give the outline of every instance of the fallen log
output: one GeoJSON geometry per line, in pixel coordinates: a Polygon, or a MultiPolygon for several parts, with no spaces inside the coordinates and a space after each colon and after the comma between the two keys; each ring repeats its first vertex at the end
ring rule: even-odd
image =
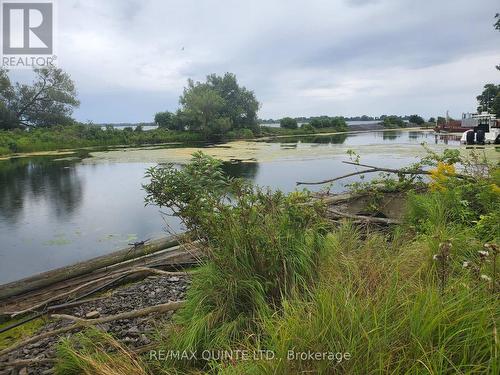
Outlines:
{"type": "Polygon", "coordinates": [[[98,269],[106,267],[145,255],[154,253],[178,245],[180,238],[177,236],[172,236],[150,241],[148,244],[137,247],[130,247],[108,254],[94,258],[89,260],[46,272],[6,284],[0,286],[0,300],[17,295],[42,288],[49,285],[83,275],[98,269]]]}
{"type": "Polygon", "coordinates": [[[396,224],[401,224],[400,220],[370,216],[359,215],[351,214],[339,211],[332,208],[328,208],[328,212],[334,215],[334,217],[343,217],[370,223],[376,223],[389,225],[396,224]]]}
{"type": "Polygon", "coordinates": [[[161,313],[170,311],[174,311],[182,307],[185,301],[177,301],[148,307],[141,309],[96,319],[82,319],[69,326],[60,328],[55,330],[43,333],[39,335],[33,336],[23,341],[21,341],[5,349],[0,351],[0,357],[29,344],[35,342],[54,336],[59,335],[81,329],[94,325],[106,323],[117,320],[128,319],[144,316],[156,313],[161,313]]]}
{"type": "MultiPolygon", "coordinates": [[[[114,279],[130,274],[143,272],[144,273],[149,273],[161,275],[166,276],[185,276],[188,274],[185,272],[171,272],[145,267],[135,267],[125,271],[112,273],[112,274],[100,278],[81,285],[73,289],[58,295],[52,297],[48,299],[30,307],[23,310],[10,313],[11,318],[20,315],[30,312],[39,308],[47,306],[51,302],[60,300],[63,298],[71,295],[78,291],[88,287],[102,282],[110,279],[114,279]]],[[[52,306],[49,310],[55,310],[52,306]]],[[[57,307],[66,306],[64,305],[60,305],[57,307]]]]}

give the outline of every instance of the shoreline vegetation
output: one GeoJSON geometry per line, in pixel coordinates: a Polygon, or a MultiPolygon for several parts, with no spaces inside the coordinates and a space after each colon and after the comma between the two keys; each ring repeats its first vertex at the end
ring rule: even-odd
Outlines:
{"type": "MultiPolygon", "coordinates": [[[[288,137],[316,135],[343,134],[361,132],[372,130],[355,130],[355,127],[340,131],[334,127],[315,129],[304,127],[293,129],[263,126],[258,134],[244,132],[240,133],[236,132],[215,140],[206,139],[201,133],[188,131],[181,131],[161,129],[141,130],[135,130],[131,128],[119,129],[109,127],[105,129],[90,125],[69,125],[47,128],[39,128],[26,131],[21,129],[0,131],[0,160],[10,157],[51,154],[58,154],[63,155],[72,150],[111,146],[116,147],[160,145],[170,143],[182,143],[189,144],[207,142],[221,142],[237,140],[259,140],[288,137]]],[[[400,130],[409,130],[426,129],[418,127],[405,127],[400,130]]],[[[394,129],[380,128],[375,131],[396,130],[394,129]]]]}
{"type": "MultiPolygon", "coordinates": [[[[284,193],[250,185],[245,181],[228,177],[221,171],[221,162],[202,153],[195,153],[190,163],[179,169],[170,163],[148,169],[149,184],[144,185],[147,203],[170,208],[184,220],[193,240],[197,240],[205,260],[191,272],[192,280],[182,304],[173,316],[148,333],[151,342],[144,351],[129,348],[108,334],[82,324],[80,333],[61,340],[54,361],[56,374],[112,374],[256,374],[334,373],[345,374],[389,373],[429,373],[443,374],[466,373],[498,374],[500,342],[496,328],[500,325],[499,302],[500,168],[475,149],[466,158],[457,150],[449,149],[440,154],[430,152],[418,162],[400,170],[397,179],[382,173],[376,180],[351,185],[351,196],[365,196],[366,206],[363,215],[338,216],[343,197],[300,192],[284,193]],[[389,191],[403,199],[398,223],[376,223],[384,209],[384,197],[389,191]]],[[[358,155],[351,154],[354,166],[364,167],[358,155]]]]}

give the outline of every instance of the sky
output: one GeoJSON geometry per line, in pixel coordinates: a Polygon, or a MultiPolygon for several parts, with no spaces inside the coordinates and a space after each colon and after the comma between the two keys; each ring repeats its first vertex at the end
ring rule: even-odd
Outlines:
{"type": "Polygon", "coordinates": [[[187,79],[202,80],[209,74],[235,73],[240,84],[253,91],[261,104],[259,118],[280,118],[285,116],[342,115],[420,114],[426,117],[444,115],[448,109],[454,118],[476,108],[476,98],[485,83],[500,83],[500,72],[493,67],[500,62],[500,33],[493,28],[495,13],[500,12],[500,2],[496,0],[255,0],[248,1],[223,0],[58,0],[56,47],[58,63],[75,81],[81,104],[74,114],[78,120],[98,123],[131,122],[151,122],[156,111],[175,111],[187,79]]]}

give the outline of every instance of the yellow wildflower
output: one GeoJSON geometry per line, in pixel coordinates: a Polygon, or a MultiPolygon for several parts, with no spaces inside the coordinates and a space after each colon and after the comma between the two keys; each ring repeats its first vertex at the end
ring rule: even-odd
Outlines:
{"type": "Polygon", "coordinates": [[[455,175],[455,169],[454,165],[442,162],[438,162],[437,168],[430,170],[430,176],[431,180],[430,186],[431,190],[437,190],[442,191],[446,190],[445,183],[449,177],[455,175]]]}

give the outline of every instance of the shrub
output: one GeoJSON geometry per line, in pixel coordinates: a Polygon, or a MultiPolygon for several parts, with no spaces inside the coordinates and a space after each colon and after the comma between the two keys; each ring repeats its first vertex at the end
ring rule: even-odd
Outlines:
{"type": "Polygon", "coordinates": [[[424,124],[425,122],[425,121],[421,116],[417,115],[411,115],[408,120],[409,120],[410,123],[415,124],[420,126],[424,124]]]}
{"type": "Polygon", "coordinates": [[[382,125],[386,128],[400,128],[405,127],[405,122],[400,117],[396,116],[387,116],[383,118],[382,125]]]}
{"type": "Polygon", "coordinates": [[[306,123],[301,125],[301,129],[310,133],[314,133],[315,132],[315,128],[310,124],[308,123],[306,123]]]}
{"type": "Polygon", "coordinates": [[[232,139],[250,139],[254,138],[254,134],[251,129],[243,128],[242,129],[232,130],[228,132],[225,134],[225,138],[232,139]]]}
{"type": "Polygon", "coordinates": [[[315,128],[333,128],[338,131],[344,131],[348,130],[347,123],[346,123],[344,118],[342,117],[337,117],[319,116],[321,117],[316,117],[311,120],[310,124],[315,128]]]}
{"type": "Polygon", "coordinates": [[[297,129],[298,127],[298,125],[297,120],[289,117],[285,117],[280,120],[280,126],[281,128],[290,129],[297,129]]]}

